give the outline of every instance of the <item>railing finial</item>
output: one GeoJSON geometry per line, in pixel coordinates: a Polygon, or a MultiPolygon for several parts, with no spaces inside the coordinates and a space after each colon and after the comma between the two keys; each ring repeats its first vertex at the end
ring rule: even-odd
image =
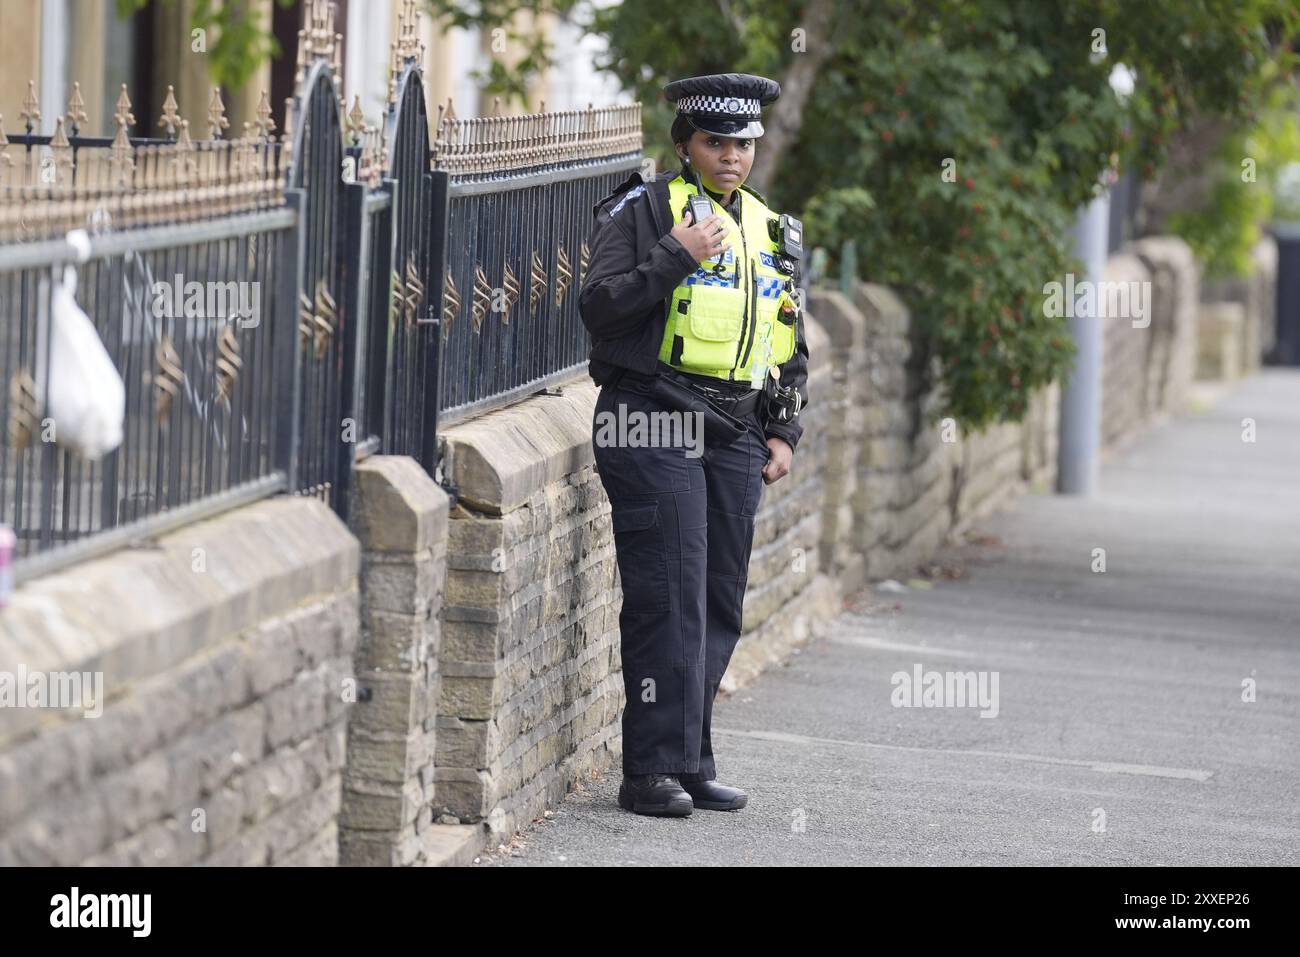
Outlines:
{"type": "Polygon", "coordinates": [[[285,125],[281,135],[280,162],[279,175],[283,179],[287,176],[292,157],[294,137],[293,125],[294,121],[294,111],[295,97],[286,97],[285,102],[285,125]]]}
{"type": "Polygon", "coordinates": [[[12,168],[13,162],[7,151],[10,143],[4,131],[3,114],[0,114],[0,184],[6,180],[8,170],[12,168]]]}
{"type": "Polygon", "coordinates": [[[397,43],[399,56],[402,61],[416,60],[420,57],[421,47],[419,36],[421,14],[417,8],[415,0],[403,0],[403,8],[399,16],[398,27],[398,38],[397,43]]]}
{"type": "Polygon", "coordinates": [[[395,106],[397,97],[398,77],[401,69],[399,51],[399,41],[393,41],[390,45],[389,77],[387,88],[387,102],[390,108],[395,106]]]}
{"type": "Polygon", "coordinates": [[[71,145],[67,137],[64,125],[66,119],[62,116],[56,118],[56,128],[49,145],[54,158],[55,168],[55,183],[63,182],[65,176],[70,180],[74,162],[71,145]]]}
{"type": "Polygon", "coordinates": [[[258,119],[255,124],[259,129],[261,137],[269,140],[276,127],[274,121],[267,91],[263,88],[256,111],[258,119]]]}
{"type": "Polygon", "coordinates": [[[340,63],[342,35],[335,32],[335,20],[336,6],[333,0],[307,0],[304,9],[304,24],[299,33],[299,83],[308,63],[317,59],[324,59],[338,70],[340,63]]]}
{"type": "Polygon", "coordinates": [[[167,138],[174,139],[178,131],[180,119],[177,102],[174,95],[174,89],[173,85],[168,85],[166,98],[162,107],[163,111],[157,125],[166,128],[167,138]]]}
{"type": "Polygon", "coordinates": [[[79,82],[73,82],[73,90],[68,103],[67,110],[65,114],[73,136],[78,135],[81,124],[87,123],[88,117],[84,110],[85,104],[81,94],[79,82]]]}
{"type": "Polygon", "coordinates": [[[353,105],[346,117],[346,128],[353,146],[358,145],[365,129],[364,116],[361,105],[359,94],[354,94],[353,105]]]}
{"type": "Polygon", "coordinates": [[[38,126],[41,118],[41,113],[34,87],[34,81],[28,80],[28,93],[22,104],[23,108],[19,115],[24,118],[27,134],[31,135],[38,126]]]}
{"type": "Polygon", "coordinates": [[[208,111],[209,125],[211,132],[211,139],[220,140],[222,136],[222,131],[230,126],[225,115],[226,111],[219,86],[214,86],[208,111]]]}
{"type": "Polygon", "coordinates": [[[136,124],[136,119],[131,111],[132,104],[128,94],[127,83],[121,83],[119,95],[115,105],[116,112],[114,118],[121,126],[130,126],[136,124]]]}
{"type": "Polygon", "coordinates": [[[181,119],[176,146],[177,162],[177,183],[186,184],[197,169],[197,164],[193,156],[195,148],[189,130],[189,120],[181,119]]]}
{"type": "Polygon", "coordinates": [[[112,185],[116,188],[130,186],[130,176],[135,166],[132,147],[126,130],[130,111],[123,113],[120,109],[114,118],[117,125],[116,135],[110,147],[110,167],[113,181],[112,185]]]}

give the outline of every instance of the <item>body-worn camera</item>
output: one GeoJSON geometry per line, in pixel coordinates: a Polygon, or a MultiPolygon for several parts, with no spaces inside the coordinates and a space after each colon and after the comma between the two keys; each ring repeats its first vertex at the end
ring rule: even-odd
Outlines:
{"type": "Polygon", "coordinates": [[[781,255],[793,260],[801,260],[803,252],[803,230],[801,221],[787,214],[780,214],[779,218],[767,221],[770,238],[779,245],[779,251],[781,255]]]}

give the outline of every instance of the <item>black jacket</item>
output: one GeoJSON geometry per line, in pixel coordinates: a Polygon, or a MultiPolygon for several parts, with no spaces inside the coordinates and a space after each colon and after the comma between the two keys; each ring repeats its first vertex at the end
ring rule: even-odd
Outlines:
{"type": "MultiPolygon", "coordinates": [[[[588,242],[591,257],[580,286],[580,315],[592,338],[589,372],[597,385],[603,385],[620,366],[647,374],[655,374],[673,290],[700,265],[671,233],[673,218],[669,203],[669,183],[679,172],[665,171],[646,183],[637,172],[593,208],[593,222],[588,242]]],[[[801,395],[805,409],[808,403],[807,382],[808,351],[801,313],[796,329],[795,354],[781,366],[780,384],[795,387],[801,395]]],[[[804,428],[797,417],[792,424],[764,423],[766,436],[783,438],[795,449],[804,428]]],[[[743,185],[742,189],[763,200],[759,194],[743,185]]],[[[796,271],[795,283],[798,288],[802,276],[796,271]]]]}

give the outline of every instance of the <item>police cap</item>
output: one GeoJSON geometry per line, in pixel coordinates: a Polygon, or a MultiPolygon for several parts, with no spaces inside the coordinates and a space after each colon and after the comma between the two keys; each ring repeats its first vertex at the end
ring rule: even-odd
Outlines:
{"type": "Polygon", "coordinates": [[[717,135],[750,138],[762,137],[763,131],[760,108],[776,100],[780,94],[780,86],[776,81],[752,74],[728,73],[685,78],[668,83],[663,90],[665,99],[676,104],[678,114],[686,116],[696,129],[717,135]]]}

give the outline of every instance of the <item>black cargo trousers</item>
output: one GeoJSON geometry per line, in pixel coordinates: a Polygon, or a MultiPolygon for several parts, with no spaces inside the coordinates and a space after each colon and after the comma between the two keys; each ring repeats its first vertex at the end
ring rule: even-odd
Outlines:
{"type": "Polygon", "coordinates": [[[770,457],[758,410],[743,418],[749,429],[729,446],[705,442],[701,431],[693,442],[653,446],[601,441],[598,428],[603,417],[669,411],[655,399],[611,382],[601,388],[593,418],[595,464],[612,506],[612,525],[623,596],[619,619],[626,704],[622,719],[624,774],[670,773],[686,780],[712,780],[717,776],[710,734],[713,702],[742,630],[742,613],[755,521],[764,485],[761,471],[770,457]]]}

